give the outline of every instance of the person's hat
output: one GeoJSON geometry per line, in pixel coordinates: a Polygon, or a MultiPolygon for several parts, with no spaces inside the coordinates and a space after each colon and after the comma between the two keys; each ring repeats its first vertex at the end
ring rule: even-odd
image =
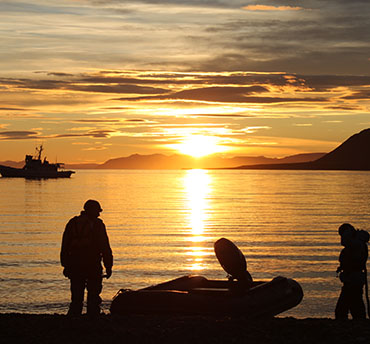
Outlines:
{"type": "Polygon", "coordinates": [[[94,200],[87,200],[84,205],[84,209],[85,211],[94,210],[101,212],[102,210],[102,209],[98,201],[94,200]]]}
{"type": "Polygon", "coordinates": [[[353,234],[357,231],[356,230],[352,225],[348,223],[344,223],[338,228],[338,232],[340,236],[351,234],[353,234]]]}

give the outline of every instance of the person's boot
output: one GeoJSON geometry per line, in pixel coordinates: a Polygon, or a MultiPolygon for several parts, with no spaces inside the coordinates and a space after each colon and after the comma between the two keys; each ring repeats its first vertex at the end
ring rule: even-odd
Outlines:
{"type": "Polygon", "coordinates": [[[76,306],[75,304],[71,303],[69,309],[67,313],[67,316],[72,317],[77,317],[81,316],[82,312],[83,305],[78,305],[76,306]]]}

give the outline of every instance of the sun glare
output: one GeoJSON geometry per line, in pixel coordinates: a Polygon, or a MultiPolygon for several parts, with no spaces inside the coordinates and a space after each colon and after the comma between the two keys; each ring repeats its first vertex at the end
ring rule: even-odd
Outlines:
{"type": "MultiPolygon", "coordinates": [[[[188,206],[190,211],[189,216],[191,230],[193,237],[202,236],[204,229],[204,224],[207,219],[207,207],[208,209],[207,198],[208,194],[210,191],[210,177],[206,170],[188,170],[184,181],[188,200],[188,206]]],[[[192,241],[196,241],[196,240],[192,238],[192,241]]]]}
{"type": "Polygon", "coordinates": [[[189,235],[185,240],[190,241],[191,246],[187,248],[186,256],[187,255],[188,268],[192,271],[204,269],[205,266],[204,259],[208,254],[207,250],[204,246],[204,242],[206,238],[204,235],[205,227],[209,217],[209,210],[210,212],[208,201],[209,195],[211,191],[211,178],[207,171],[203,170],[190,170],[185,173],[184,184],[187,197],[187,205],[186,205],[190,230],[189,235]]]}
{"type": "Polygon", "coordinates": [[[192,156],[198,158],[206,156],[211,154],[223,152],[227,149],[219,144],[219,140],[217,137],[211,136],[196,135],[192,135],[184,139],[182,143],[171,146],[176,149],[181,153],[192,156]]]}

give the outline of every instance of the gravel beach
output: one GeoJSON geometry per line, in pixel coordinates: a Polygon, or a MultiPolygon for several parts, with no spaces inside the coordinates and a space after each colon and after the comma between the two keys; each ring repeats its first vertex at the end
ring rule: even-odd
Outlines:
{"type": "Polygon", "coordinates": [[[299,319],[291,318],[275,318],[253,321],[240,317],[236,318],[226,317],[144,315],[122,316],[103,315],[97,319],[90,319],[85,316],[77,318],[70,318],[64,315],[0,314],[1,336],[3,343],[107,343],[259,343],[307,343],[311,344],[324,343],[346,344],[351,343],[370,343],[370,320],[358,321],[336,321],[332,319],[318,318],[299,319]]]}

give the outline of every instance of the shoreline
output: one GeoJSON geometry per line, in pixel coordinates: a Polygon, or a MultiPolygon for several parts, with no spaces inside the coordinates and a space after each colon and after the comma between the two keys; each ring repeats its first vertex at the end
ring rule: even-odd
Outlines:
{"type": "Polygon", "coordinates": [[[244,317],[165,315],[139,315],[121,316],[103,315],[96,319],[90,319],[86,316],[72,318],[59,314],[0,313],[0,322],[2,329],[2,337],[5,343],[23,342],[28,343],[127,343],[252,343],[308,343],[312,344],[325,343],[345,344],[350,343],[370,343],[370,320],[354,321],[339,321],[329,318],[313,318],[297,319],[292,317],[251,320],[244,317]]]}

